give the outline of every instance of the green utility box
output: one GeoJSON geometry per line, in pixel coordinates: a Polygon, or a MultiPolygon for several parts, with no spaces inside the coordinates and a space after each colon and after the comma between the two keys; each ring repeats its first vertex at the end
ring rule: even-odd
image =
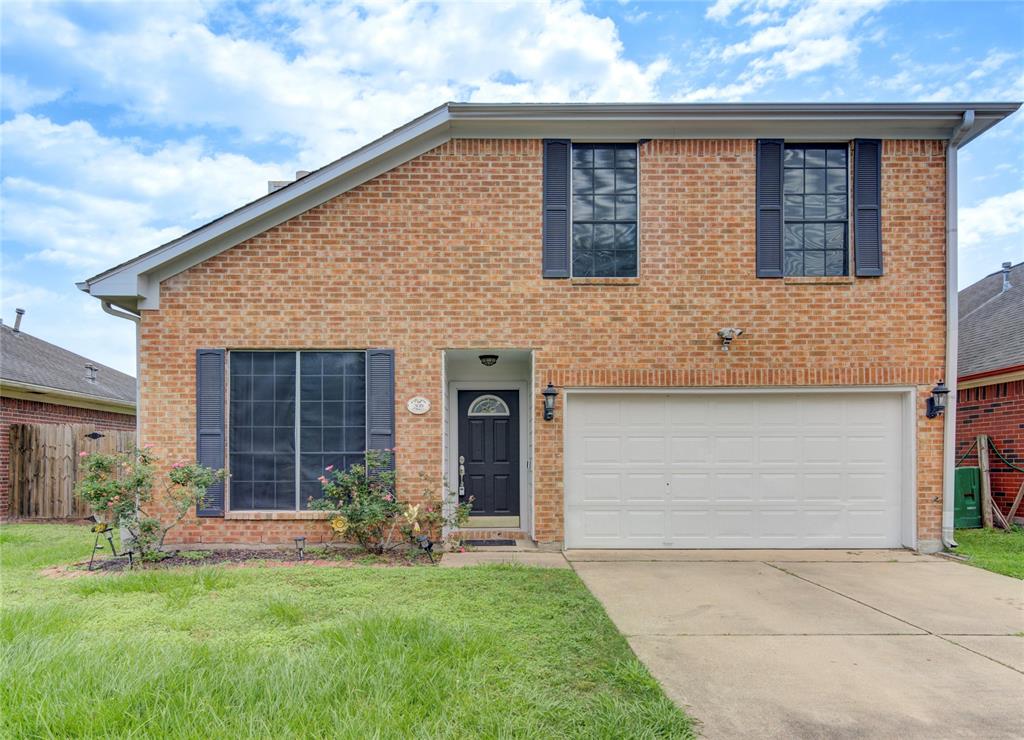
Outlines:
{"type": "Polygon", "coordinates": [[[980,473],[980,467],[960,467],[955,470],[955,488],[954,527],[959,528],[982,528],[980,473]]]}

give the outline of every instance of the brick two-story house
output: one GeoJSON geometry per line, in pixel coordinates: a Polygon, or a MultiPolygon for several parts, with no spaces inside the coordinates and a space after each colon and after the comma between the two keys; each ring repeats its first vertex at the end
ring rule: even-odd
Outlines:
{"type": "Polygon", "coordinates": [[[477,536],[517,536],[567,548],[938,547],[952,528],[952,488],[942,480],[953,454],[952,416],[926,417],[926,403],[955,360],[955,166],[957,149],[1017,109],[1015,104],[495,105],[451,103],[189,234],[84,282],[80,287],[138,322],[141,438],[167,461],[192,457],[229,469],[230,478],[175,535],[187,542],[284,542],[299,534],[326,537],[326,525],[305,507],[326,464],[351,464],[368,448],[395,448],[402,497],[440,499],[445,486],[474,499],[471,527],[477,536]]]}

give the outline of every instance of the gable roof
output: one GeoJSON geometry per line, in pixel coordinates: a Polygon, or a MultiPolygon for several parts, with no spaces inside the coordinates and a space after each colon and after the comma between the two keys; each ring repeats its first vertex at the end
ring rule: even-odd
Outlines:
{"type": "Polygon", "coordinates": [[[15,389],[39,395],[41,400],[49,393],[65,397],[67,405],[79,405],[72,400],[103,402],[123,407],[125,412],[132,413],[136,399],[136,378],[21,331],[15,333],[10,326],[0,324],[0,383],[6,392],[15,389]],[[87,379],[86,364],[91,364],[97,368],[95,383],[87,379]]]}
{"type": "Polygon", "coordinates": [[[1020,103],[807,103],[785,104],[748,103],[732,104],[482,104],[449,102],[294,182],[245,205],[174,240],[77,284],[79,288],[102,300],[130,311],[158,308],[160,282],[312,208],[454,138],[566,138],[608,141],[634,141],[647,138],[789,138],[804,141],[839,141],[857,138],[947,140],[969,111],[974,113],[974,124],[961,143],[961,147],[1019,109],[1020,103]]]}
{"type": "Polygon", "coordinates": [[[960,292],[958,371],[959,378],[1024,366],[1024,261],[1011,267],[1008,275],[1010,287],[1004,291],[1004,274],[1002,270],[990,274],[960,292]]]}

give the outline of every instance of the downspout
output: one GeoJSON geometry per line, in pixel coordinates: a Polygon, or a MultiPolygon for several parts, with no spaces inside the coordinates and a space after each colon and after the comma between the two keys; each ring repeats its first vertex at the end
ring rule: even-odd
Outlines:
{"type": "Polygon", "coordinates": [[[975,120],[975,110],[966,110],[959,125],[952,131],[946,150],[946,379],[946,384],[950,391],[949,398],[944,415],[942,513],[941,537],[943,546],[949,550],[958,546],[954,538],[954,487],[955,465],[958,345],[958,240],[957,157],[960,144],[973,127],[975,120]]]}
{"type": "MultiPolygon", "coordinates": [[[[141,330],[141,316],[127,311],[115,309],[109,301],[101,301],[102,310],[109,315],[132,321],[135,325],[136,341],[136,432],[135,446],[139,447],[140,441],[141,395],[139,365],[139,342],[141,330]]],[[[125,544],[131,543],[133,539],[127,527],[121,526],[119,530],[123,548],[125,544]]],[[[137,496],[136,505],[140,503],[137,496]]]]}

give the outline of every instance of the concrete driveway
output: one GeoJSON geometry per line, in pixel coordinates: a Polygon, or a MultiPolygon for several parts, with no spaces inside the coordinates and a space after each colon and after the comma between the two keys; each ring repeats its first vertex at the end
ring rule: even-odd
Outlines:
{"type": "Polygon", "coordinates": [[[701,731],[709,738],[1021,738],[1024,728],[1024,582],[937,557],[902,551],[835,552],[831,551],[570,551],[566,557],[670,696],[702,723],[701,731]]]}

